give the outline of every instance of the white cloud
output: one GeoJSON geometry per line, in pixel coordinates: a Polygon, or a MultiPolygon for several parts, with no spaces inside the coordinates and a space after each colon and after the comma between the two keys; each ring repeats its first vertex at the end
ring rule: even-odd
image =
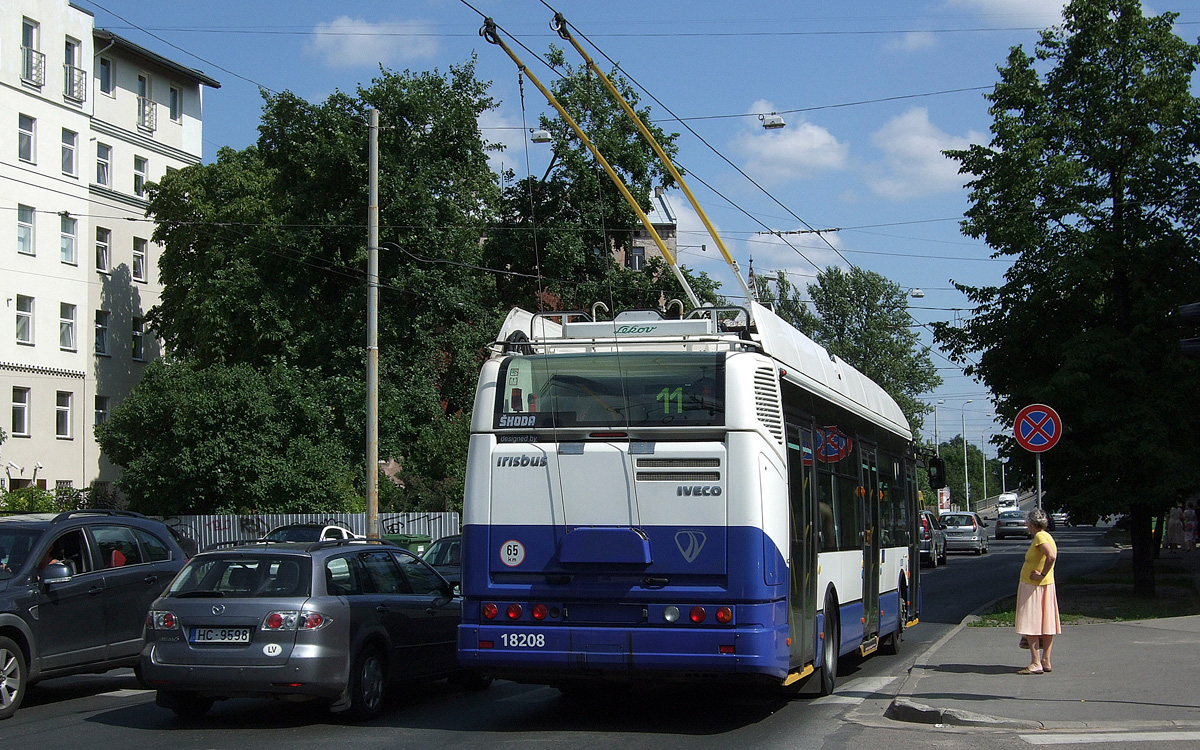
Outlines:
{"type": "Polygon", "coordinates": [[[898,40],[890,42],[887,46],[889,50],[905,52],[912,52],[933,47],[936,45],[936,37],[933,33],[924,31],[918,31],[916,32],[907,32],[898,40]]]}
{"type": "Polygon", "coordinates": [[[342,16],[332,21],[317,24],[305,46],[306,52],[323,57],[330,67],[342,68],[387,65],[402,61],[432,57],[437,51],[437,41],[428,24],[420,21],[387,21],[372,23],[365,20],[342,16]]]}
{"type": "Polygon", "coordinates": [[[961,8],[974,12],[985,20],[993,22],[997,25],[1024,22],[1040,26],[1051,26],[1061,21],[1064,0],[946,0],[945,6],[951,8],[961,8]]]}
{"type": "MultiPolygon", "coordinates": [[[[757,180],[777,184],[788,180],[811,176],[817,171],[843,169],[847,162],[849,147],[824,128],[793,115],[782,130],[763,130],[758,122],[754,122],[753,129],[742,133],[735,140],[734,147],[745,156],[745,170],[757,180]]],[[[770,112],[774,109],[770,103],[761,100],[753,104],[750,111],[759,112],[770,112]]]]}
{"type": "Polygon", "coordinates": [[[927,108],[914,107],[907,112],[889,121],[872,135],[872,143],[883,153],[883,160],[869,170],[868,185],[875,194],[891,199],[902,200],[961,189],[968,178],[958,174],[958,163],[941,154],[943,150],[967,148],[971,143],[985,143],[985,136],[973,131],[962,137],[949,135],[930,122],[927,108]]]}

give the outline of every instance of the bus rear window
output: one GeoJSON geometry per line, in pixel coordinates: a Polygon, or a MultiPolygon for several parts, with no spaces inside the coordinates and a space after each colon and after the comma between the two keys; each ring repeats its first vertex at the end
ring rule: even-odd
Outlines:
{"type": "Polygon", "coordinates": [[[565,354],[510,357],[502,365],[498,379],[494,426],[498,429],[585,427],[589,428],[719,426],[724,424],[725,398],[724,353],[679,353],[565,354]]]}

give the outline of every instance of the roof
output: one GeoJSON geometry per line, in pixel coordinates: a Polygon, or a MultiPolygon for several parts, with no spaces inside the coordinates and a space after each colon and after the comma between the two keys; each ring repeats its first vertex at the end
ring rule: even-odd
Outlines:
{"type": "Polygon", "coordinates": [[[678,222],[677,217],[666,195],[665,191],[657,191],[651,197],[651,210],[647,212],[647,216],[651,224],[655,226],[661,226],[665,225],[676,226],[678,222]]]}
{"type": "Polygon", "coordinates": [[[118,49],[143,58],[176,74],[191,81],[214,88],[221,88],[221,83],[197,70],[182,65],[132,42],[110,31],[102,29],[93,29],[93,38],[101,40],[118,49]]]}

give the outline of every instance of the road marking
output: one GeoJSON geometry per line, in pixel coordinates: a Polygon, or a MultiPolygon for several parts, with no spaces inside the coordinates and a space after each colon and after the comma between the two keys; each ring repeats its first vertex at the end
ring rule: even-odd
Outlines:
{"type": "Polygon", "coordinates": [[[1190,731],[1178,732],[1162,731],[1160,732],[1110,732],[1079,734],[1055,734],[1019,735],[1020,739],[1029,744],[1039,745],[1080,744],[1129,742],[1196,741],[1200,741],[1200,732],[1190,731]]]}
{"type": "Polygon", "coordinates": [[[835,694],[814,699],[811,703],[820,705],[827,704],[857,705],[869,698],[881,696],[881,689],[901,678],[896,676],[884,676],[872,678],[860,678],[849,682],[844,686],[837,686],[835,694]]]}
{"type": "Polygon", "coordinates": [[[98,694],[99,695],[105,697],[123,698],[142,695],[150,691],[143,689],[122,689],[98,694]]]}

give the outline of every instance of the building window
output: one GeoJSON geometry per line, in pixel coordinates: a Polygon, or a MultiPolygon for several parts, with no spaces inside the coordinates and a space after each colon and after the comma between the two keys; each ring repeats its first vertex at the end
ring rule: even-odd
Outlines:
{"type": "Polygon", "coordinates": [[[629,258],[628,266],[631,270],[638,271],[642,271],[645,263],[645,246],[635,245],[631,247],[629,258]]]}
{"type": "Polygon", "coordinates": [[[83,102],[86,97],[86,71],[79,67],[80,50],[81,44],[76,40],[68,38],[65,40],[64,57],[64,96],[68,99],[75,102],[83,102]]]}
{"type": "Polygon", "coordinates": [[[108,187],[111,187],[111,165],[112,149],[108,144],[97,143],[96,180],[97,184],[108,187]]]}
{"type": "Polygon", "coordinates": [[[76,306],[68,303],[60,303],[60,349],[70,351],[76,351],[76,306]]]}
{"type": "Polygon", "coordinates": [[[22,161],[30,163],[35,163],[36,146],[35,135],[36,122],[35,118],[19,113],[18,158],[22,161]]]}
{"type": "Polygon", "coordinates": [[[137,361],[144,361],[144,319],[136,317],[132,321],[132,358],[137,361]]]}
{"type": "Polygon", "coordinates": [[[170,119],[177,123],[182,121],[182,91],[174,87],[170,87],[169,103],[170,119]]]}
{"type": "Polygon", "coordinates": [[[115,88],[115,79],[114,75],[113,64],[110,59],[101,57],[98,62],[98,69],[99,87],[101,92],[107,95],[113,95],[115,88]]]}
{"type": "Polygon", "coordinates": [[[140,197],[145,196],[145,186],[147,181],[148,167],[148,162],[146,158],[134,156],[134,194],[140,197]]]}
{"type": "Polygon", "coordinates": [[[56,437],[62,439],[68,439],[72,438],[71,429],[72,393],[59,391],[56,395],[56,437]]]}
{"type": "Polygon", "coordinates": [[[78,139],[78,134],[66,129],[62,129],[62,172],[67,175],[76,176],[77,172],[76,162],[76,154],[78,139]]]}
{"type": "Polygon", "coordinates": [[[95,255],[96,270],[102,272],[107,273],[110,268],[111,255],[110,254],[111,231],[105,228],[97,227],[96,232],[95,255]]]}
{"type": "Polygon", "coordinates": [[[97,395],[94,400],[94,425],[100,425],[108,422],[110,397],[97,395]]]}
{"type": "Polygon", "coordinates": [[[14,436],[21,436],[28,437],[30,433],[29,405],[30,401],[30,389],[22,387],[12,387],[12,410],[11,431],[14,436]]]}
{"type": "Polygon", "coordinates": [[[105,355],[109,354],[108,339],[108,334],[110,315],[109,311],[97,310],[95,314],[95,338],[94,349],[96,354],[105,355]]]}
{"type": "Polygon", "coordinates": [[[17,251],[22,254],[35,255],[34,232],[34,208],[18,204],[17,217],[18,221],[17,242],[17,251]]]}
{"type": "Polygon", "coordinates": [[[22,60],[21,77],[24,82],[40,87],[44,84],[45,76],[45,56],[39,50],[40,25],[35,21],[25,18],[22,25],[22,60]]]}
{"type": "Polygon", "coordinates": [[[132,275],[135,281],[145,282],[147,278],[147,265],[148,243],[146,239],[135,237],[133,241],[133,251],[132,258],[133,262],[132,275]]]}
{"type": "Polygon", "coordinates": [[[34,341],[34,298],[22,295],[16,295],[16,342],[20,344],[33,345],[34,341]]]}
{"type": "Polygon", "coordinates": [[[64,213],[60,217],[61,234],[60,249],[61,262],[70,265],[77,265],[76,240],[77,220],[64,213]]]}
{"type": "Polygon", "coordinates": [[[156,110],[155,103],[152,98],[150,79],[145,75],[138,75],[138,126],[143,129],[153,131],[156,127],[156,110]]]}

